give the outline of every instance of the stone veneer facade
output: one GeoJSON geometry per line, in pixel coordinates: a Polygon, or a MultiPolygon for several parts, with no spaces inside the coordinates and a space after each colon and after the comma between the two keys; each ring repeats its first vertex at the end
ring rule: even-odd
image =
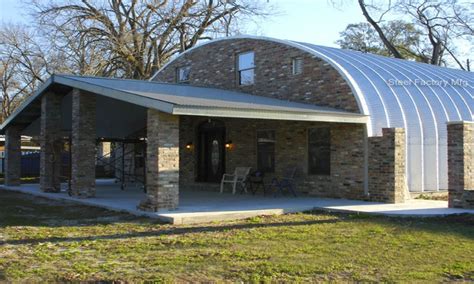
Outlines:
{"type": "Polygon", "coordinates": [[[214,42],[192,50],[185,53],[173,61],[157,74],[155,81],[175,83],[176,79],[177,68],[187,66],[191,67],[189,84],[196,86],[214,87],[229,90],[234,90],[261,96],[331,107],[352,112],[360,112],[357,103],[350,87],[339,73],[328,63],[299,49],[283,44],[265,40],[247,39],[235,39],[214,42]],[[237,54],[248,51],[255,51],[255,84],[247,86],[239,86],[236,68],[237,54]],[[293,58],[303,58],[303,69],[301,74],[293,75],[292,70],[292,62],[293,58]]]}
{"type": "Polygon", "coordinates": [[[474,169],[473,165],[474,161],[474,122],[452,122],[447,124],[448,136],[448,183],[449,207],[454,208],[474,208],[474,169]]]}
{"type": "Polygon", "coordinates": [[[138,208],[147,211],[157,211],[161,209],[173,209],[178,206],[179,198],[179,182],[180,176],[179,169],[180,163],[179,159],[180,155],[179,146],[179,117],[168,114],[152,109],[148,109],[147,120],[147,157],[146,162],[147,170],[146,174],[147,188],[147,197],[139,204],[138,208]]]}
{"type": "Polygon", "coordinates": [[[21,131],[20,127],[16,126],[12,126],[7,128],[5,134],[5,185],[10,186],[16,186],[20,185],[21,173],[21,131]]]}
{"type": "Polygon", "coordinates": [[[74,89],[72,92],[72,139],[71,158],[72,168],[71,195],[79,197],[91,197],[95,196],[95,182],[96,142],[96,95],[74,89]]]}
{"type": "Polygon", "coordinates": [[[405,132],[403,128],[383,128],[383,136],[377,137],[372,137],[368,138],[369,156],[369,178],[369,186],[370,200],[393,203],[403,203],[408,197],[408,192],[406,178],[406,151],[405,132]]]}
{"type": "Polygon", "coordinates": [[[44,94],[41,100],[40,136],[40,145],[41,149],[40,156],[40,190],[47,192],[59,192],[60,190],[61,153],[63,143],[61,135],[61,104],[62,96],[53,92],[49,92],[44,94]]]}

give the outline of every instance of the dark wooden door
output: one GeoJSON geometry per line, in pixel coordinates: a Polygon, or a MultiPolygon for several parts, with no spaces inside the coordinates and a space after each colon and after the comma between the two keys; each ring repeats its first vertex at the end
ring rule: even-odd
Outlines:
{"type": "Polygon", "coordinates": [[[221,178],[225,171],[225,127],[218,127],[214,125],[205,125],[199,128],[198,162],[198,180],[204,182],[220,182],[221,178]]]}

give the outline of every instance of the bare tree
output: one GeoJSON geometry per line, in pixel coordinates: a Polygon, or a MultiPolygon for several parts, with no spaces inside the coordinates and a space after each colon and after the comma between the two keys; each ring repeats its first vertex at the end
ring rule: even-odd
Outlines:
{"type": "Polygon", "coordinates": [[[472,47],[474,32],[473,25],[474,13],[474,4],[457,0],[393,0],[379,1],[357,0],[359,6],[363,14],[367,21],[377,33],[380,41],[391,56],[403,59],[407,59],[414,58],[435,65],[446,65],[448,60],[452,60],[458,67],[465,70],[469,70],[469,61],[463,62],[456,47],[458,41],[462,39],[468,41],[472,47]],[[416,31],[420,33],[419,44],[415,50],[403,45],[399,45],[389,37],[390,29],[386,29],[387,24],[393,23],[395,19],[400,19],[413,26],[416,31]]]}
{"type": "Polygon", "coordinates": [[[0,115],[0,121],[2,121],[11,114],[14,109],[26,95],[30,94],[43,80],[45,76],[50,73],[48,61],[45,50],[37,41],[33,32],[22,26],[9,24],[4,24],[0,26],[0,98],[2,106],[2,111],[0,115]]]}
{"type": "Polygon", "coordinates": [[[246,16],[264,16],[268,14],[258,2],[242,0],[238,1],[218,0],[160,0],[119,0],[97,1],[84,0],[48,1],[33,0],[28,3],[33,7],[33,15],[39,19],[39,27],[47,28],[51,34],[55,34],[64,48],[69,48],[68,53],[75,53],[76,65],[81,66],[81,73],[89,73],[94,70],[95,74],[142,79],[148,78],[167,61],[176,54],[194,46],[201,40],[209,39],[217,35],[230,35],[233,25],[246,16]],[[93,66],[93,70],[87,70],[83,68],[93,66]]]}

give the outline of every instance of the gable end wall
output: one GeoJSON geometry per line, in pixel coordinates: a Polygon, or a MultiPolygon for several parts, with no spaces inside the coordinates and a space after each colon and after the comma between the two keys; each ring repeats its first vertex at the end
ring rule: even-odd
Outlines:
{"type": "Polygon", "coordinates": [[[331,107],[352,112],[359,112],[359,107],[350,87],[339,73],[328,63],[300,49],[280,43],[265,40],[249,39],[220,40],[189,51],[174,60],[156,75],[154,81],[176,83],[176,69],[183,66],[191,66],[189,85],[219,88],[229,90],[233,90],[256,95],[279,99],[331,107]],[[255,51],[255,84],[250,86],[239,86],[236,71],[236,64],[237,54],[248,51],[255,51]],[[303,73],[296,75],[292,75],[292,60],[296,57],[302,57],[304,62],[303,73]]]}

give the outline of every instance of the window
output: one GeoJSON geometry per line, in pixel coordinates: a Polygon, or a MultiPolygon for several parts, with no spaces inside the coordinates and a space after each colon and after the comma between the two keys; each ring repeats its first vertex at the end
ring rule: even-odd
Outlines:
{"type": "Polygon", "coordinates": [[[183,66],[185,67],[180,67],[178,68],[176,74],[177,72],[177,82],[180,83],[184,83],[189,82],[189,78],[191,67],[189,66],[183,66]]]}
{"type": "Polygon", "coordinates": [[[254,52],[245,52],[247,53],[242,53],[238,55],[238,75],[239,85],[252,85],[254,82],[254,71],[255,67],[254,58],[254,52]]]}
{"type": "Polygon", "coordinates": [[[314,128],[308,130],[308,173],[318,175],[330,175],[330,137],[330,128],[314,128]]]}
{"type": "Polygon", "coordinates": [[[275,131],[271,130],[265,130],[263,131],[257,131],[257,162],[258,170],[268,173],[271,173],[275,171],[275,131]]]}
{"type": "Polygon", "coordinates": [[[302,73],[303,71],[303,59],[299,57],[295,57],[297,58],[293,58],[292,63],[292,71],[293,75],[297,75],[302,73]]]}

